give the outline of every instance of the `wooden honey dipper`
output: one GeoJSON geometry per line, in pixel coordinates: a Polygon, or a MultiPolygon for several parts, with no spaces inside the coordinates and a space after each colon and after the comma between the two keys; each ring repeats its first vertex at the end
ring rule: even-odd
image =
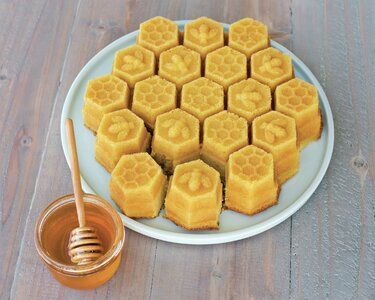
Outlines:
{"type": "Polygon", "coordinates": [[[66,119],[66,127],[69,149],[71,160],[71,170],[74,193],[75,201],[79,224],[80,226],[71,231],[68,248],[68,253],[73,263],[77,263],[79,265],[83,265],[91,263],[103,255],[103,247],[95,228],[87,226],[86,225],[85,211],[83,197],[83,193],[81,185],[79,166],[74,131],[73,121],[70,119],[66,119]]]}

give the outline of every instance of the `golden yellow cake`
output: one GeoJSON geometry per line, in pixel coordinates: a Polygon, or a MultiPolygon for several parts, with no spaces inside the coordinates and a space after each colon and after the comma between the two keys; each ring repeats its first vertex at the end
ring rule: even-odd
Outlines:
{"type": "Polygon", "coordinates": [[[248,59],[250,59],[251,55],[256,52],[263,49],[267,48],[269,44],[269,39],[267,26],[261,22],[250,18],[245,18],[231,24],[229,28],[228,41],[228,46],[239,51],[247,56],[248,59]]]}
{"type": "Polygon", "coordinates": [[[258,213],[277,203],[278,201],[279,187],[274,176],[274,166],[272,154],[269,153],[253,145],[249,145],[236,152],[232,153],[229,157],[226,174],[225,206],[232,210],[246,214],[251,215],[258,213]]]}
{"type": "Polygon", "coordinates": [[[203,136],[203,140],[201,152],[201,158],[211,166],[218,170],[222,177],[224,178],[225,174],[225,166],[228,160],[230,154],[248,145],[248,132],[247,121],[243,118],[233,113],[227,111],[223,111],[207,118],[204,123],[203,136]]]}
{"type": "Polygon", "coordinates": [[[272,47],[262,50],[255,53],[251,56],[251,64],[250,68],[251,74],[251,78],[258,80],[258,81],[267,85],[271,88],[271,91],[274,92],[276,86],[281,84],[293,78],[294,75],[291,57],[272,47]]]}
{"type": "Polygon", "coordinates": [[[164,196],[166,188],[167,177],[163,173],[161,168],[152,158],[147,152],[123,155],[112,172],[109,184],[110,192],[111,197],[121,209],[126,216],[134,218],[153,218],[158,216],[161,207],[164,201],[164,196]]]}
{"type": "Polygon", "coordinates": [[[152,155],[158,163],[162,165],[167,173],[173,173],[174,168],[179,164],[199,158],[199,120],[181,109],[176,109],[166,113],[159,115],[156,120],[152,144],[152,155]]]}
{"type": "Polygon", "coordinates": [[[178,27],[176,23],[166,18],[159,16],[157,16],[146,21],[140,24],[140,29],[139,34],[137,38],[137,43],[142,46],[152,51],[155,55],[158,58],[162,52],[166,50],[179,45],[179,34],[178,27]]]}
{"type": "Polygon", "coordinates": [[[101,121],[97,134],[95,145],[95,157],[98,162],[105,167],[108,172],[112,171],[122,155],[145,151],[148,149],[150,142],[150,135],[147,131],[145,126],[143,120],[127,109],[123,109],[117,111],[105,114],[101,121]]]}
{"type": "Polygon", "coordinates": [[[96,133],[99,127],[100,122],[104,114],[121,109],[127,108],[129,101],[129,89],[126,83],[113,75],[108,74],[103,76],[89,80],[86,90],[83,111],[83,120],[85,125],[94,132],[96,133]]]}
{"type": "Polygon", "coordinates": [[[208,53],[216,49],[224,46],[224,33],[223,26],[218,22],[206,17],[201,17],[197,19],[186,24],[184,30],[184,35],[183,44],[187,47],[196,51],[201,55],[202,59],[204,59],[208,53]]]}
{"type": "Polygon", "coordinates": [[[154,53],[138,45],[133,45],[121,50],[116,52],[112,70],[112,74],[127,82],[130,88],[133,88],[136,82],[140,81],[155,74],[155,58],[154,53]]]}
{"type": "Polygon", "coordinates": [[[174,84],[156,75],[142,81],[136,83],[133,94],[132,111],[144,120],[145,124],[150,128],[153,129],[156,121],[156,117],[161,114],[176,108],[177,91],[174,84]]]}
{"type": "Polygon", "coordinates": [[[275,109],[295,119],[297,130],[297,142],[301,149],[302,148],[312,141],[319,139],[322,131],[322,119],[319,107],[319,100],[317,88],[311,84],[306,82],[299,78],[295,78],[277,87],[275,94],[275,109]]]}
{"type": "Polygon", "coordinates": [[[200,160],[195,160],[190,162],[178,165],[175,170],[174,175],[171,177],[165,201],[165,217],[171,220],[175,223],[189,230],[217,229],[219,225],[219,217],[222,206],[222,185],[219,174],[215,169],[209,166],[200,160]]]}
{"type": "Polygon", "coordinates": [[[205,76],[223,86],[226,92],[230,85],[247,77],[247,61],[245,55],[227,46],[225,46],[207,54],[205,62],[205,76]]]}
{"type": "Polygon", "coordinates": [[[251,18],[244,18],[232,23],[226,33],[221,23],[207,17],[201,17],[186,23],[181,31],[176,23],[158,15],[140,24],[136,44],[117,51],[113,60],[112,73],[89,81],[85,95],[83,110],[83,123],[96,134],[95,158],[107,171],[112,172],[110,183],[110,195],[127,216],[137,218],[152,218],[158,215],[166,194],[166,217],[189,230],[218,229],[219,216],[222,205],[222,184],[226,184],[226,208],[249,215],[255,214],[277,203],[281,185],[299,171],[299,151],[310,142],[320,137],[323,125],[317,89],[312,85],[294,77],[293,63],[290,56],[270,46],[269,32],[265,24],[251,18]],[[167,193],[166,180],[171,175],[167,193]]]}
{"type": "Polygon", "coordinates": [[[235,113],[244,118],[250,123],[254,118],[267,112],[271,110],[271,106],[272,100],[270,88],[266,85],[262,84],[257,81],[253,79],[249,78],[249,79],[241,81],[230,86],[228,90],[228,111],[235,113]]]}
{"type": "Polygon", "coordinates": [[[296,125],[294,119],[279,112],[275,111],[271,111],[254,119],[252,123],[252,143],[256,146],[263,149],[268,152],[272,153],[274,160],[276,177],[280,185],[288,179],[297,173],[299,165],[299,153],[297,145],[296,125]]]}
{"type": "Polygon", "coordinates": [[[223,87],[216,83],[206,78],[202,77],[184,85],[182,89],[181,95],[181,99],[180,108],[186,111],[194,116],[199,119],[200,125],[202,126],[205,119],[210,116],[223,110],[224,108],[224,92],[223,87]]]}
{"type": "Polygon", "coordinates": [[[196,52],[183,46],[178,46],[163,52],[160,56],[158,75],[174,83],[179,91],[184,84],[201,77],[201,61],[199,53],[196,52]]]}

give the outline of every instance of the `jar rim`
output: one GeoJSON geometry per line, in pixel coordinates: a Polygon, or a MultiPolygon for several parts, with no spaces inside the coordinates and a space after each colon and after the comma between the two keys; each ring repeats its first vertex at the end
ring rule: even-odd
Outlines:
{"type": "Polygon", "coordinates": [[[90,202],[106,210],[111,217],[116,226],[115,239],[113,244],[107,252],[92,263],[85,265],[68,265],[60,262],[54,259],[46,253],[42,244],[41,235],[43,226],[50,214],[60,207],[69,203],[74,203],[74,195],[72,194],[66,195],[55,200],[46,207],[39,216],[35,226],[34,235],[35,245],[39,255],[48,266],[60,272],[71,275],[80,276],[94,273],[111,263],[116,258],[123,248],[125,237],[125,232],[121,218],[117,212],[108,202],[96,195],[83,193],[84,202],[90,202]]]}

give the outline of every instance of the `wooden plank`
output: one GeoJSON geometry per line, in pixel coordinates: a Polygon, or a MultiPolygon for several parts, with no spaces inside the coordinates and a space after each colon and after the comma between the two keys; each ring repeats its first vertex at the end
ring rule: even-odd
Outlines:
{"type": "Polygon", "coordinates": [[[154,252],[156,241],[127,230],[126,248],[122,262],[115,280],[96,290],[85,292],[80,292],[65,288],[55,281],[37,256],[33,241],[33,228],[40,211],[52,200],[72,190],[69,171],[62,153],[59,131],[60,117],[63,103],[68,89],[77,74],[86,62],[98,51],[110,42],[124,34],[123,23],[124,1],[113,2],[109,5],[102,1],[84,1],[79,6],[76,22],[72,33],[70,46],[68,51],[60,86],[56,98],[56,105],[52,114],[51,126],[49,130],[49,136],[37,186],[31,208],[15,274],[15,278],[12,290],[11,297],[16,299],[31,298],[51,299],[55,298],[72,299],[112,297],[114,295],[132,298],[134,296],[144,298],[149,296],[151,284],[151,271],[154,261],[154,252]],[[139,290],[139,286],[145,287],[139,290]]]}
{"type": "Polygon", "coordinates": [[[151,299],[171,299],[178,295],[179,299],[289,299],[289,273],[290,221],[288,220],[278,226],[260,235],[230,244],[203,246],[176,245],[159,241],[157,246],[155,267],[153,273],[153,281],[151,299]]]}
{"type": "MultiPolygon", "coordinates": [[[[204,247],[173,245],[151,239],[127,230],[127,243],[122,264],[117,275],[108,283],[93,291],[79,292],[64,288],[55,281],[37,257],[33,242],[33,228],[37,216],[45,205],[55,198],[71,190],[69,174],[61,149],[59,131],[59,119],[65,95],[72,81],[82,66],[101,48],[124,33],[136,29],[141,21],[158,14],[174,19],[193,18],[205,14],[218,19],[231,21],[245,15],[268,16],[269,7],[262,4],[257,5],[246,2],[246,9],[252,9],[251,13],[237,7],[240,3],[224,2],[224,9],[213,1],[201,7],[202,1],[119,1],[108,3],[101,1],[84,1],[79,7],[65,66],[52,115],[51,125],[35,194],[33,199],[16,270],[11,294],[12,298],[67,298],[71,299],[104,297],[115,298],[161,298],[171,294],[172,287],[182,287],[187,284],[182,292],[176,290],[176,293],[187,296],[189,291],[198,296],[199,280],[203,280],[201,287],[204,291],[202,295],[215,296],[223,295],[243,297],[249,296],[260,297],[287,298],[289,293],[289,256],[290,220],[262,235],[243,241],[226,245],[204,247]],[[235,6],[238,14],[232,13],[231,17],[225,17],[235,6]],[[125,22],[125,31],[122,29],[125,22]]],[[[273,25],[276,30],[282,32],[288,30],[289,23],[285,21],[285,14],[289,17],[289,7],[281,4],[274,4],[280,9],[272,11],[275,15],[273,25]]]]}
{"type": "Polygon", "coordinates": [[[0,178],[1,201],[0,216],[0,232],[2,244],[0,251],[0,298],[8,298],[14,275],[15,268],[30,202],[34,189],[43,149],[53,103],[53,99],[59,84],[59,79],[69,38],[69,28],[74,19],[75,3],[54,3],[43,1],[2,1],[0,5],[0,17],[2,21],[0,32],[0,42],[2,46],[0,62],[0,96],[2,108],[0,112],[0,178]]]}
{"type": "Polygon", "coordinates": [[[335,148],[330,168],[322,183],[308,203],[292,218],[292,225],[291,298],[375,299],[375,261],[374,176],[375,150],[374,146],[375,96],[375,74],[373,54],[375,50],[374,35],[375,22],[373,17],[375,13],[374,3],[369,1],[293,1],[293,51],[306,62],[324,86],[334,114],[336,130],[335,148]]]}

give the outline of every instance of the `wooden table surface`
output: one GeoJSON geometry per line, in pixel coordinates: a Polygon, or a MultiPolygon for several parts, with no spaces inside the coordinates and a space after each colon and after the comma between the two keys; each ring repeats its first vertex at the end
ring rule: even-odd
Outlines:
{"type": "Polygon", "coordinates": [[[198,0],[138,1],[134,0],[98,1],[0,0],[0,102],[0,186],[1,198],[0,295],[0,299],[80,299],[84,298],[159,299],[207,299],[289,299],[375,299],[375,21],[375,1],[322,1],[295,0],[289,1],[218,1],[198,0]],[[274,228],[257,236],[233,243],[209,246],[187,246],[163,242],[126,230],[127,239],[122,262],[118,272],[112,280],[95,290],[77,291],[66,288],[55,281],[37,256],[34,245],[33,232],[37,216],[50,201],[72,190],[69,171],[63,155],[59,133],[60,115],[66,94],[76,75],[92,56],[115,39],[138,28],[139,23],[157,14],[173,19],[192,19],[204,15],[229,23],[246,16],[260,19],[268,25],[274,39],[286,46],[305,62],[323,85],[331,105],[335,121],[335,146],[332,160],[326,176],[309,201],[293,216],[274,228]]]}

